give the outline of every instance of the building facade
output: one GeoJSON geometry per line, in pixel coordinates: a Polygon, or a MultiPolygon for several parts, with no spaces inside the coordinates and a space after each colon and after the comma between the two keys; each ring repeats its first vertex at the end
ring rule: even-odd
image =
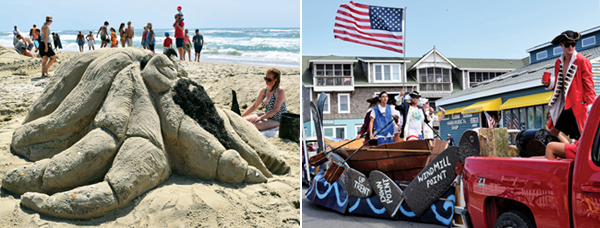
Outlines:
{"type": "MultiPolygon", "coordinates": [[[[485,112],[493,117],[500,127],[517,130],[532,129],[540,129],[545,127],[547,123],[548,103],[552,95],[552,91],[546,90],[541,83],[541,79],[544,72],[550,72],[554,78],[554,64],[562,53],[562,48],[558,45],[553,45],[549,43],[544,43],[528,50],[530,63],[524,66],[486,81],[475,83],[469,88],[452,94],[437,101],[437,104],[450,109],[440,124],[440,131],[444,134],[451,134],[457,143],[465,130],[483,127],[488,127],[485,112]]],[[[600,94],[600,44],[595,41],[600,37],[600,27],[596,27],[582,32],[582,38],[577,41],[576,50],[591,61],[596,94],[600,94]]],[[[515,136],[514,132],[509,139],[514,144],[515,136]]]]}
{"type": "MultiPolygon", "coordinates": [[[[449,96],[454,92],[463,90],[473,85],[472,81],[481,81],[493,79],[502,74],[520,67],[528,63],[528,59],[475,59],[447,58],[435,48],[419,58],[371,57],[317,56],[303,56],[302,76],[303,110],[303,122],[306,136],[314,136],[314,126],[310,112],[309,101],[316,102],[320,93],[324,93],[326,97],[323,117],[324,133],[326,137],[346,139],[355,138],[364,120],[368,106],[366,100],[378,94],[382,91],[386,91],[391,98],[399,94],[403,88],[408,92],[415,90],[420,92],[424,97],[430,100],[431,107],[435,107],[438,99],[449,96]]],[[[438,124],[434,122],[434,128],[438,128],[438,124]]]]}

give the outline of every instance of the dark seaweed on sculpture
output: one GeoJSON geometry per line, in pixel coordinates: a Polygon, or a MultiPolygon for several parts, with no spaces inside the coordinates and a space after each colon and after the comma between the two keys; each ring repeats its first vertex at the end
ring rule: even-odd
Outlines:
{"type": "Polygon", "coordinates": [[[178,56],[178,55],[176,51],[174,50],[176,49],[171,48],[167,48],[163,54],[165,54],[170,60],[171,56],[179,57],[178,56]]]}
{"type": "Polygon", "coordinates": [[[185,114],[189,116],[197,122],[204,129],[215,136],[226,149],[232,149],[231,141],[233,141],[226,132],[223,120],[220,117],[214,105],[214,103],[210,98],[202,86],[188,79],[180,79],[174,87],[175,93],[173,98],[174,102],[182,108],[185,114]],[[190,85],[194,85],[194,89],[190,90],[190,85]]]}
{"type": "Polygon", "coordinates": [[[241,116],[241,113],[237,99],[237,95],[235,91],[236,90],[232,90],[232,103],[231,110],[237,114],[241,116]]]}

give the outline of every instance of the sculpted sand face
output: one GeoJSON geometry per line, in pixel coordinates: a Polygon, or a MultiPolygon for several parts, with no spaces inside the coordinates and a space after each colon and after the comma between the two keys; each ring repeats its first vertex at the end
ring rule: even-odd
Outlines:
{"type": "MultiPolygon", "coordinates": [[[[60,67],[40,98],[30,108],[30,112],[23,125],[15,131],[11,146],[14,152],[36,162],[7,172],[1,186],[10,191],[21,194],[23,205],[37,211],[54,216],[68,218],[88,218],[101,215],[108,211],[126,204],[136,197],[152,189],[169,177],[172,171],[209,180],[216,179],[227,183],[264,182],[272,173],[279,174],[289,172],[289,166],[276,154],[273,146],[251,125],[231,111],[215,108],[216,113],[210,113],[223,121],[224,132],[217,137],[184,112],[181,106],[173,101],[176,92],[172,87],[178,83],[188,83],[187,74],[179,64],[163,54],[155,55],[137,48],[105,49],[93,52],[88,52],[71,59],[60,67]],[[225,146],[221,143],[224,138],[229,145],[225,146]]],[[[197,84],[186,88],[193,94],[203,95],[197,84]]]]}

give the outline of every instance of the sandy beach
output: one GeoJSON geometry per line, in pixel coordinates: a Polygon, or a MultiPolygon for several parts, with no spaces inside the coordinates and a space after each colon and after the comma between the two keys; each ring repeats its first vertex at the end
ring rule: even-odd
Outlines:
{"type": "MultiPolygon", "coordinates": [[[[72,227],[79,226],[116,227],[300,227],[300,197],[301,191],[300,174],[299,145],[293,141],[271,138],[267,140],[277,147],[278,153],[282,155],[291,168],[290,173],[283,175],[275,175],[265,183],[257,184],[228,184],[217,181],[207,181],[174,173],[162,184],[148,192],[136,198],[126,206],[112,211],[103,216],[85,220],[60,219],[40,214],[21,205],[19,196],[3,189],[0,193],[0,227],[72,227]]],[[[28,108],[41,94],[50,79],[40,77],[41,59],[28,58],[17,54],[13,49],[0,46],[0,181],[8,171],[31,162],[10,152],[10,144],[14,130],[20,126],[28,112],[28,108]]],[[[204,87],[208,94],[220,108],[229,109],[231,105],[231,89],[236,90],[242,112],[254,102],[260,89],[265,86],[263,73],[270,67],[203,62],[181,62],[191,79],[204,87]]],[[[299,101],[300,69],[282,69],[281,84],[286,90],[288,112],[300,113],[299,101]]],[[[64,52],[58,51],[58,59],[49,71],[50,75],[63,63],[70,58],[77,57],[78,52],[64,52]]]]}

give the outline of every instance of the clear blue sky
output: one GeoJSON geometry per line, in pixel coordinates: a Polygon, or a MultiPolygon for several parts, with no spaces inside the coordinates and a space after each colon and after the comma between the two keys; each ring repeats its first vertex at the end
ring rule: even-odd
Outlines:
{"type": "Polygon", "coordinates": [[[22,31],[28,31],[35,23],[39,28],[43,24],[46,15],[51,15],[55,19],[50,29],[55,30],[89,29],[96,30],[107,20],[116,30],[120,23],[130,21],[136,29],[152,21],[154,28],[172,28],[174,14],[177,13],[176,6],[182,6],[186,25],[195,28],[238,28],[261,27],[300,27],[300,0],[214,0],[202,1],[194,0],[172,1],[168,0],[164,1],[114,0],[93,1],[77,0],[36,0],[30,1],[18,0],[4,1],[0,2],[0,31],[12,31],[15,24],[22,31]]]}
{"type": "MultiPolygon", "coordinates": [[[[387,0],[357,0],[353,2],[365,4],[401,8],[407,7],[406,16],[406,57],[421,57],[434,47],[447,57],[454,58],[523,58],[528,56],[527,49],[552,40],[557,35],[566,30],[582,31],[600,25],[600,1],[596,0],[573,1],[537,0],[464,1],[432,0],[409,1],[387,0]]],[[[349,0],[342,1],[302,0],[302,55],[372,56],[393,57],[402,57],[403,54],[344,41],[332,38],[335,15],[340,4],[348,3],[349,0]]]]}

